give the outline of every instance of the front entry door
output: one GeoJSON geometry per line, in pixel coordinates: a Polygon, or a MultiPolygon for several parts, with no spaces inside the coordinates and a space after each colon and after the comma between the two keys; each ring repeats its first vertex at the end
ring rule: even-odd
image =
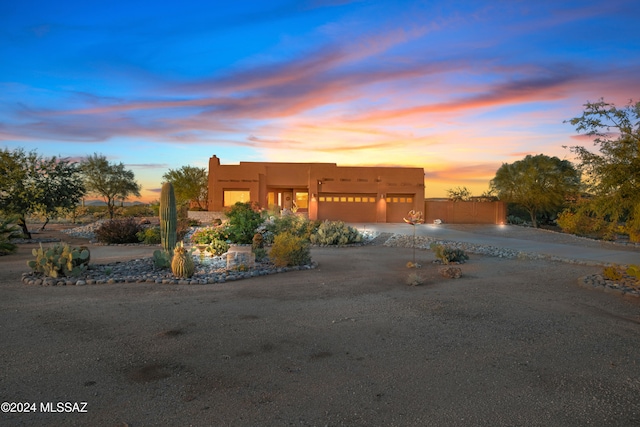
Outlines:
{"type": "Polygon", "coordinates": [[[293,192],[289,191],[287,192],[283,192],[282,195],[282,208],[291,211],[293,207],[293,192]]]}

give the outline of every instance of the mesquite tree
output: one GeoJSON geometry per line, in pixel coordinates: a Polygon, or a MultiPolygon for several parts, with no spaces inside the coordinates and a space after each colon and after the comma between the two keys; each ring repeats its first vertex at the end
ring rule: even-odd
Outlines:
{"type": "Polygon", "coordinates": [[[541,154],[534,156],[528,155],[523,159],[510,164],[505,163],[497,170],[496,175],[490,183],[492,192],[496,193],[499,199],[522,206],[529,212],[533,226],[538,227],[537,217],[538,213],[556,213],[560,211],[568,198],[573,196],[578,192],[580,185],[580,176],[574,167],[569,161],[541,154]]]}

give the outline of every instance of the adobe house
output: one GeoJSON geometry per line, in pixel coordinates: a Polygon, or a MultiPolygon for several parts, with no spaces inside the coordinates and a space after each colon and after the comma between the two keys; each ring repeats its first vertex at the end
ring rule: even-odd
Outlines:
{"type": "Polygon", "coordinates": [[[264,209],[284,209],[306,214],[311,220],[341,220],[347,222],[402,222],[410,210],[423,210],[425,205],[424,190],[424,170],[420,168],[390,167],[340,167],[333,163],[297,163],[241,162],[237,165],[221,165],[218,157],[214,155],[209,160],[208,211],[220,212],[238,202],[256,202],[264,209]]]}

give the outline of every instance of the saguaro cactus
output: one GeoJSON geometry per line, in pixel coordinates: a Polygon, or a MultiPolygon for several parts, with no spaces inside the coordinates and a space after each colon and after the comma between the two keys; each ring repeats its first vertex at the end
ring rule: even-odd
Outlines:
{"type": "Polygon", "coordinates": [[[177,228],[177,213],[174,189],[172,183],[168,182],[162,185],[160,201],[160,205],[159,216],[160,220],[161,242],[164,252],[171,254],[176,245],[177,235],[176,226],[177,228]]]}

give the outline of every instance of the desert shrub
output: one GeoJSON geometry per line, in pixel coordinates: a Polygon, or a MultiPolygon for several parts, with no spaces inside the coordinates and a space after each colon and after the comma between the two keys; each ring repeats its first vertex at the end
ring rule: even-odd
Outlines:
{"type": "Polygon", "coordinates": [[[150,204],[149,203],[149,207],[153,213],[153,216],[159,216],[159,210],[160,208],[159,201],[155,201],[150,204]]]}
{"type": "Polygon", "coordinates": [[[145,244],[151,244],[149,245],[157,244],[161,244],[161,234],[159,226],[154,226],[150,227],[146,227],[139,231],[136,235],[139,241],[145,244]]]}
{"type": "Polygon", "coordinates": [[[301,237],[295,236],[286,232],[276,235],[270,252],[270,258],[277,267],[303,265],[308,264],[311,260],[309,246],[307,242],[301,237]]]}
{"type": "Polygon", "coordinates": [[[195,231],[190,238],[192,243],[197,244],[209,244],[217,240],[226,241],[228,238],[228,229],[224,226],[210,226],[201,228],[195,231]]]}
{"type": "Polygon", "coordinates": [[[312,243],[324,245],[344,245],[354,243],[358,243],[362,241],[362,237],[357,230],[341,221],[323,221],[310,239],[312,243]]]}
{"type": "Polygon", "coordinates": [[[615,265],[611,266],[608,266],[603,269],[603,274],[604,278],[610,280],[614,281],[618,281],[622,279],[623,277],[623,273],[620,267],[615,265]]]}
{"type": "Polygon", "coordinates": [[[426,283],[426,279],[424,277],[417,273],[414,272],[409,274],[406,280],[407,285],[412,286],[418,286],[422,285],[426,283]]]}
{"type": "Polygon", "coordinates": [[[463,263],[470,258],[468,256],[462,249],[453,248],[440,244],[432,243],[430,248],[435,254],[436,258],[443,264],[458,263],[463,263]]]}
{"type": "Polygon", "coordinates": [[[614,264],[603,268],[603,277],[608,280],[619,282],[619,281],[623,281],[629,283],[636,284],[640,283],[640,266],[636,265],[631,265],[625,268],[622,266],[614,264]]]}
{"type": "Polygon", "coordinates": [[[508,215],[510,216],[507,216],[507,223],[510,224],[517,225],[521,225],[525,223],[525,221],[521,218],[517,216],[512,215],[508,215]]]}
{"type": "Polygon", "coordinates": [[[121,207],[118,212],[118,216],[127,217],[148,217],[155,216],[154,210],[148,205],[137,204],[135,205],[121,207]]]}
{"type": "Polygon", "coordinates": [[[70,277],[79,275],[86,270],[90,257],[90,253],[87,247],[71,247],[65,243],[59,243],[53,246],[45,248],[41,246],[37,249],[33,249],[32,253],[37,259],[28,261],[28,266],[38,273],[42,273],[46,276],[55,278],[63,276],[70,277]]]}
{"type": "Polygon", "coordinates": [[[167,269],[171,267],[171,263],[173,255],[168,252],[161,250],[156,250],[153,254],[153,260],[155,268],[163,269],[167,269]]]}
{"type": "Polygon", "coordinates": [[[258,210],[257,206],[251,203],[244,203],[238,202],[225,212],[228,219],[228,226],[229,238],[232,242],[242,244],[250,244],[257,228],[264,222],[261,214],[258,210]]]}
{"type": "Polygon", "coordinates": [[[69,221],[74,224],[78,223],[83,221],[83,218],[88,216],[89,212],[88,208],[78,205],[71,209],[61,210],[63,209],[58,208],[56,212],[58,218],[62,218],[65,221],[69,221]]]}
{"type": "Polygon", "coordinates": [[[300,215],[284,215],[282,216],[274,216],[265,221],[261,229],[264,238],[267,243],[271,243],[274,236],[286,232],[309,241],[313,233],[317,230],[320,225],[320,221],[312,221],[305,217],[300,215]]]}
{"type": "Polygon", "coordinates": [[[10,240],[14,238],[18,238],[22,237],[22,233],[20,228],[15,224],[17,218],[11,217],[5,218],[0,218],[0,256],[5,255],[13,253],[17,250],[17,245],[13,244],[10,240]]]}
{"type": "Polygon", "coordinates": [[[227,252],[229,248],[229,244],[225,241],[220,239],[214,239],[213,241],[209,243],[206,249],[206,251],[211,253],[216,256],[220,255],[227,252]]]}
{"type": "Polygon", "coordinates": [[[252,251],[253,252],[255,256],[255,260],[258,262],[265,260],[267,258],[268,254],[267,250],[263,247],[259,247],[257,248],[253,248],[252,251]]]}
{"type": "Polygon", "coordinates": [[[582,211],[573,212],[569,210],[566,210],[559,214],[556,222],[563,232],[576,235],[598,237],[603,237],[607,234],[606,229],[608,224],[601,218],[595,217],[588,212],[582,211]]]}
{"type": "Polygon", "coordinates": [[[110,244],[138,243],[139,241],[137,234],[141,229],[139,222],[133,218],[126,218],[124,219],[116,219],[105,221],[95,232],[96,237],[99,242],[110,244]]]}
{"type": "Polygon", "coordinates": [[[186,218],[181,218],[183,219],[178,219],[177,223],[176,228],[177,241],[181,241],[183,240],[190,229],[190,222],[192,221],[186,218]]]}
{"type": "Polygon", "coordinates": [[[636,281],[640,281],[640,266],[636,265],[630,265],[626,270],[626,274],[631,277],[635,279],[636,281]]]}

